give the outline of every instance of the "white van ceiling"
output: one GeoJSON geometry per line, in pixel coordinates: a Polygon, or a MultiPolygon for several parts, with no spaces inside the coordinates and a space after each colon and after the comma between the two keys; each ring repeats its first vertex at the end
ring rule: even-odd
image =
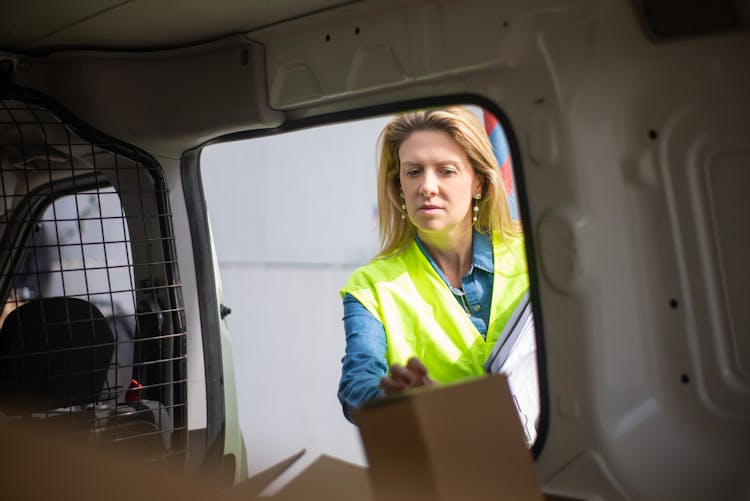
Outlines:
{"type": "Polygon", "coordinates": [[[27,0],[3,0],[0,6],[0,49],[24,53],[33,53],[65,48],[154,49],[172,48],[216,39],[253,30],[329,8],[354,2],[342,0],[228,0],[208,3],[204,0],[159,1],[109,0],[69,1],[42,0],[31,2],[27,0]]]}

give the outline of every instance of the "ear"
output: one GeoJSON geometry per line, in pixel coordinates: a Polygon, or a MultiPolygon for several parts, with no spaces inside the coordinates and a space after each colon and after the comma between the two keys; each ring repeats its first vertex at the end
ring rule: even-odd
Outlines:
{"type": "Polygon", "coordinates": [[[484,195],[483,191],[484,185],[484,178],[482,175],[476,174],[474,182],[472,188],[472,199],[477,193],[484,195]]]}

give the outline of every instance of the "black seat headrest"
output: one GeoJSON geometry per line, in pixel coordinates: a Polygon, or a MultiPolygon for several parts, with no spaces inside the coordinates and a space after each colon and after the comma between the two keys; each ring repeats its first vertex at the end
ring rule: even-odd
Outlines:
{"type": "Polygon", "coordinates": [[[110,326],[97,307],[90,302],[75,298],[54,297],[36,299],[21,305],[9,314],[0,330],[0,406],[7,415],[29,414],[64,407],[89,404],[96,401],[103,388],[114,349],[114,339],[110,326]]]}

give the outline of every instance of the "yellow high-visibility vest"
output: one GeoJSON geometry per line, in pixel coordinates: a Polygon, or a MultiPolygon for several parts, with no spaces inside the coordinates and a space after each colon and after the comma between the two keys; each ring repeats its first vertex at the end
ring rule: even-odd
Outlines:
{"type": "Polygon", "coordinates": [[[395,257],[376,260],[356,270],[341,291],[342,298],[347,292],[357,299],[385,327],[387,347],[386,358],[389,366],[394,363],[404,365],[410,357],[416,356],[426,365],[433,380],[444,383],[485,374],[484,364],[509,318],[529,286],[523,239],[519,238],[502,238],[493,234],[494,275],[490,316],[486,339],[481,335],[447,285],[440,277],[416,243],[412,242],[407,250],[395,257]]]}

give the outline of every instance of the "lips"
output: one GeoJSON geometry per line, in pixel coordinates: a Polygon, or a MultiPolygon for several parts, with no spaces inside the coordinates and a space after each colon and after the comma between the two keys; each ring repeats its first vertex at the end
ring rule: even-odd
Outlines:
{"type": "Polygon", "coordinates": [[[441,207],[434,205],[427,204],[419,207],[419,210],[427,212],[433,212],[441,209],[441,207]]]}

